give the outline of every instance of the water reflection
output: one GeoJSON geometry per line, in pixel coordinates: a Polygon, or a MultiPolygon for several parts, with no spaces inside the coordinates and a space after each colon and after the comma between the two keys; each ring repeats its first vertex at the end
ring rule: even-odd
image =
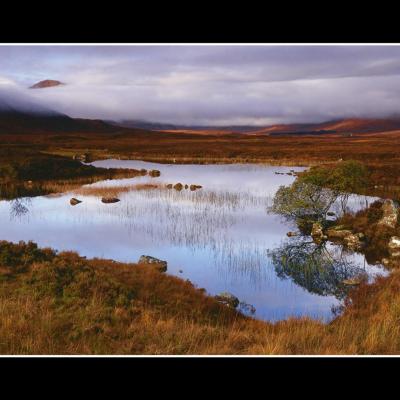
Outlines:
{"type": "MultiPolygon", "coordinates": [[[[130,179],[110,180],[95,183],[90,186],[122,186],[151,183],[158,185],[155,189],[124,192],[119,195],[120,203],[103,204],[98,196],[79,195],[81,203],[72,207],[69,202],[74,192],[32,198],[30,203],[20,198],[17,202],[0,201],[0,239],[15,241],[32,239],[41,246],[48,246],[60,250],[74,250],[87,257],[102,257],[134,263],[143,253],[168,261],[168,273],[190,280],[211,294],[228,291],[234,294],[242,301],[253,305],[256,309],[255,317],[270,320],[277,320],[293,316],[308,316],[329,320],[332,316],[331,307],[340,305],[341,291],[334,285],[364,266],[364,259],[358,254],[346,256],[347,264],[340,260],[341,255],[328,248],[335,264],[323,260],[322,250],[314,249],[311,243],[304,252],[312,255],[313,262],[304,261],[307,257],[299,249],[290,251],[292,262],[278,264],[284,253],[282,241],[294,226],[267,211],[279,186],[291,184],[295,178],[286,174],[293,167],[271,167],[256,165],[163,165],[134,161],[108,160],[93,164],[104,167],[118,167],[156,169],[161,171],[161,176],[152,178],[145,176],[130,179]],[[196,191],[167,189],[166,184],[177,183],[203,185],[202,189],[196,191]],[[285,175],[277,175],[274,171],[279,171],[285,175]]],[[[348,201],[358,207],[359,197],[348,201]]],[[[370,273],[372,266],[366,265],[366,272],[370,273]]]]}
{"type": "Polygon", "coordinates": [[[285,279],[290,279],[295,283],[303,287],[309,292],[324,296],[332,295],[340,300],[344,299],[349,287],[343,281],[353,278],[365,277],[367,274],[365,267],[358,264],[351,258],[351,254],[345,252],[342,247],[329,245],[325,242],[317,244],[307,237],[299,237],[288,240],[281,246],[269,252],[273,264],[278,277],[285,279]]]}

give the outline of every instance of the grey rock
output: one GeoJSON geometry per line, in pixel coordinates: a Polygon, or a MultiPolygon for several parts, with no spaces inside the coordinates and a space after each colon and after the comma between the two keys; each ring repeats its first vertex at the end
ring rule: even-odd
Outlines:
{"type": "Polygon", "coordinates": [[[160,271],[165,272],[167,269],[167,262],[163,260],[158,259],[154,257],[146,255],[143,255],[139,258],[138,263],[139,264],[151,264],[156,266],[160,271]]]}

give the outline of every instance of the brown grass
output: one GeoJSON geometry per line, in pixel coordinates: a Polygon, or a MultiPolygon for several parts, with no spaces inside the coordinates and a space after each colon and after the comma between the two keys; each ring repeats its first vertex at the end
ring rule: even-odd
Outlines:
{"type": "Polygon", "coordinates": [[[0,272],[0,354],[400,354],[400,271],[396,270],[388,277],[380,278],[372,285],[363,284],[351,293],[344,314],[328,325],[309,319],[291,319],[273,324],[255,320],[241,315],[232,309],[221,305],[188,282],[159,272],[148,265],[124,264],[101,259],[87,260],[74,253],[66,252],[55,255],[48,251],[43,253],[35,253],[42,261],[26,258],[23,252],[13,258],[3,257],[0,272]],[[26,259],[24,268],[15,267],[26,259]]]}

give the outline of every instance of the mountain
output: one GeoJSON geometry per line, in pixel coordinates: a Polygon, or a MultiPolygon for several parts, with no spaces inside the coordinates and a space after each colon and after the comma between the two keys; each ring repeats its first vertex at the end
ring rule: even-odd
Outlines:
{"type": "Polygon", "coordinates": [[[215,126],[185,125],[173,124],[158,122],[153,122],[141,120],[130,120],[114,121],[108,120],[105,122],[115,125],[128,128],[137,128],[155,131],[163,131],[180,133],[215,134],[223,134],[240,133],[244,132],[248,133],[260,129],[259,127],[249,126],[215,126]]]}
{"type": "Polygon", "coordinates": [[[75,119],[39,104],[19,92],[2,90],[0,93],[0,134],[37,133],[66,132],[76,131],[85,132],[91,131],[96,132],[116,132],[122,129],[110,125],[100,120],[75,119]]]}
{"type": "Polygon", "coordinates": [[[349,119],[344,119],[329,121],[321,123],[299,124],[284,124],[268,126],[249,133],[257,135],[270,135],[274,136],[279,135],[284,135],[327,134],[335,134],[372,133],[400,130],[400,118],[375,119],[361,118],[353,118],[349,119]]]}
{"type": "Polygon", "coordinates": [[[63,85],[65,84],[57,80],[43,80],[39,82],[29,87],[31,88],[29,89],[36,89],[53,87],[63,85]]]}
{"type": "Polygon", "coordinates": [[[172,133],[212,135],[225,135],[234,133],[238,134],[279,136],[286,135],[314,135],[337,134],[370,133],[400,130],[400,118],[375,119],[361,118],[333,120],[321,123],[309,123],[279,124],[261,127],[245,125],[241,126],[201,126],[179,125],[139,120],[106,121],[112,125],[120,126],[130,128],[138,128],[155,131],[163,131],[172,133]]]}

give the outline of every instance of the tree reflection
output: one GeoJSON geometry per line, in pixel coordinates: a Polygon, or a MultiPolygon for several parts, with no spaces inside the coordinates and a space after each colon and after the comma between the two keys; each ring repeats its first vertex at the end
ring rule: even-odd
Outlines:
{"type": "Polygon", "coordinates": [[[277,274],[282,279],[290,279],[296,284],[301,286],[311,293],[325,296],[332,295],[340,300],[346,297],[348,286],[343,283],[344,280],[361,276],[365,276],[365,270],[356,265],[354,262],[348,260],[347,255],[342,248],[335,246],[330,248],[324,243],[317,244],[306,237],[297,237],[285,242],[282,246],[268,252],[277,274]]]}

